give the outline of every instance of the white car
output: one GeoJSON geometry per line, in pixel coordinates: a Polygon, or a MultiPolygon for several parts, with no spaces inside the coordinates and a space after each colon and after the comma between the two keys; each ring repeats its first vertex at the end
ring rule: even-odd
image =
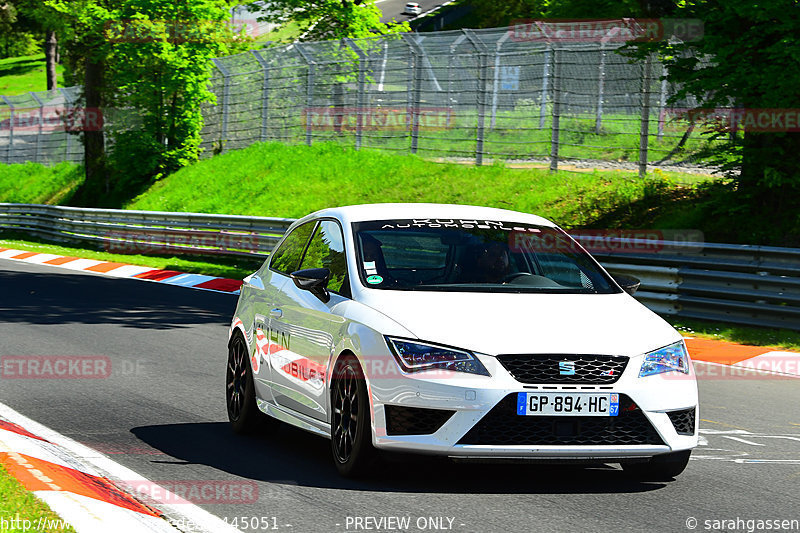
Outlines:
{"type": "Polygon", "coordinates": [[[637,280],[614,278],[560,228],[542,217],[499,209],[437,204],[377,204],[325,209],[294,222],[260,270],[245,278],[230,330],[226,398],[230,422],[236,432],[249,432],[277,419],[330,439],[334,461],[343,476],[363,473],[380,449],[443,455],[462,460],[579,460],[621,464],[629,473],[648,479],[669,479],[683,471],[697,443],[698,395],[694,371],[680,333],[629,295],[639,286],[637,280]]]}
{"type": "Polygon", "coordinates": [[[421,8],[419,3],[406,3],[404,9],[404,14],[409,15],[421,15],[421,8]]]}

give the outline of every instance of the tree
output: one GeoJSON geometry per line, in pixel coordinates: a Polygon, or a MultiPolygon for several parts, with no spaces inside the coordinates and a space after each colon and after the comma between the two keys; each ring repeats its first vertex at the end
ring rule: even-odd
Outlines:
{"type": "Polygon", "coordinates": [[[82,74],[84,106],[88,115],[100,115],[102,128],[93,127],[89,120],[81,133],[84,146],[85,181],[72,200],[77,204],[114,205],[152,180],[197,159],[202,126],[201,103],[213,101],[214,95],[207,89],[213,58],[246,49],[246,41],[228,26],[231,2],[227,0],[195,0],[177,3],[171,0],[46,0],[46,5],[60,13],[68,23],[69,30],[63,44],[68,51],[71,72],[82,74]],[[111,141],[107,151],[106,138],[111,141]]]}
{"type": "Polygon", "coordinates": [[[3,34],[7,34],[11,32],[14,24],[17,20],[17,11],[14,5],[8,1],[0,1],[0,30],[3,34]]]}
{"type": "MultiPolygon", "coordinates": [[[[399,22],[381,23],[381,10],[375,4],[375,0],[273,0],[268,3],[269,11],[259,17],[259,20],[282,24],[288,21],[295,21],[306,30],[302,38],[306,41],[333,40],[344,38],[358,38],[410,31],[410,27],[407,22],[399,22]]],[[[264,6],[260,3],[253,3],[248,5],[251,11],[260,11],[264,6]]]]}
{"type": "MultiPolygon", "coordinates": [[[[106,23],[114,19],[116,15],[113,6],[114,0],[45,0],[45,6],[60,14],[69,29],[69,38],[65,43],[70,52],[73,70],[83,70],[83,104],[92,114],[104,110],[107,99],[105,68],[111,52],[110,43],[103,37],[103,29],[106,23]]],[[[110,183],[106,167],[105,141],[103,130],[96,128],[85,128],[83,133],[85,180],[76,194],[79,202],[88,202],[90,198],[110,190],[110,183]]]]}
{"type": "Polygon", "coordinates": [[[32,55],[38,53],[39,49],[37,42],[39,38],[36,28],[29,27],[24,1],[16,0],[12,2],[8,0],[0,0],[0,41],[2,45],[2,57],[9,57],[32,55]]]}
{"type": "MultiPolygon", "coordinates": [[[[800,84],[800,17],[797,0],[775,0],[755,3],[747,0],[689,0],[678,3],[674,14],[676,18],[699,19],[704,22],[703,39],[697,42],[666,42],[638,44],[636,54],[658,53],[666,65],[668,79],[681,88],[671,100],[678,101],[689,95],[698,98],[698,108],[732,107],[750,109],[772,109],[795,110],[800,108],[800,94],[797,89],[800,84]]],[[[796,223],[797,211],[800,206],[800,177],[797,173],[796,155],[800,152],[800,134],[796,131],[757,131],[745,125],[744,131],[719,154],[719,160],[729,172],[733,185],[733,200],[724,208],[731,214],[769,213],[769,220],[780,224],[785,221],[796,223]]],[[[720,132],[715,137],[729,137],[728,132],[720,132]]],[[[780,232],[774,225],[769,231],[780,232]]]]}
{"type": "Polygon", "coordinates": [[[13,26],[8,32],[4,31],[7,41],[9,38],[16,39],[21,45],[26,39],[34,38],[43,46],[46,62],[46,80],[47,90],[52,90],[56,88],[57,36],[64,28],[63,16],[39,0],[14,0],[14,8],[16,15],[13,26]]]}
{"type": "Polygon", "coordinates": [[[145,179],[162,176],[197,159],[203,122],[201,104],[214,101],[214,95],[208,89],[214,58],[246,50],[250,41],[245,35],[234,33],[229,24],[230,4],[223,0],[195,0],[191,2],[175,2],[171,0],[126,0],[118,13],[119,18],[106,28],[107,37],[115,41],[110,69],[119,105],[136,112],[137,127],[115,132],[114,162],[118,170],[131,175],[130,169],[136,169],[136,174],[145,179]]]}

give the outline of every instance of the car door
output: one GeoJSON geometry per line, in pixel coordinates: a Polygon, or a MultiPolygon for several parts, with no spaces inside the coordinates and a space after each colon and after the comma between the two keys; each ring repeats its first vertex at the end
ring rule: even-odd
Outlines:
{"type": "Polygon", "coordinates": [[[270,322],[270,336],[275,339],[276,349],[270,353],[270,361],[275,399],[278,404],[320,420],[327,420],[328,399],[326,393],[326,383],[329,362],[334,344],[333,332],[338,331],[342,319],[333,312],[333,307],[350,297],[350,287],[347,272],[342,231],[337,221],[324,219],[319,221],[304,254],[300,269],[317,268],[328,268],[331,272],[329,284],[330,299],[326,302],[307,290],[300,289],[291,281],[283,286],[275,303],[275,314],[270,322]]]}
{"type": "Polygon", "coordinates": [[[251,356],[251,365],[258,397],[274,404],[274,396],[272,392],[272,374],[269,362],[269,353],[277,350],[280,345],[270,334],[270,323],[275,305],[281,291],[286,283],[291,283],[288,274],[297,270],[308,242],[316,225],[316,220],[297,226],[288,233],[271,255],[269,259],[259,271],[246,279],[243,290],[247,290],[253,313],[246,318],[252,320],[251,324],[255,348],[251,356]]]}

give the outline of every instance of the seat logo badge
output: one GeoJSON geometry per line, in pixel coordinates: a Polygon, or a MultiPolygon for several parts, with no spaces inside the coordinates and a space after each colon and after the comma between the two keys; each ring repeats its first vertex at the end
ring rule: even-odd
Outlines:
{"type": "Polygon", "coordinates": [[[575,361],[562,361],[558,363],[559,367],[559,375],[575,375],[576,371],[575,370],[575,361]]]}

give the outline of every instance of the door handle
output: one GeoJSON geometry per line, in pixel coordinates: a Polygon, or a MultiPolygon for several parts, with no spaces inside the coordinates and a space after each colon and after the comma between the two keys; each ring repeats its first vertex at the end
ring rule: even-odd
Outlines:
{"type": "Polygon", "coordinates": [[[281,318],[283,313],[282,312],[281,308],[277,308],[270,310],[269,315],[272,318],[281,318]]]}

